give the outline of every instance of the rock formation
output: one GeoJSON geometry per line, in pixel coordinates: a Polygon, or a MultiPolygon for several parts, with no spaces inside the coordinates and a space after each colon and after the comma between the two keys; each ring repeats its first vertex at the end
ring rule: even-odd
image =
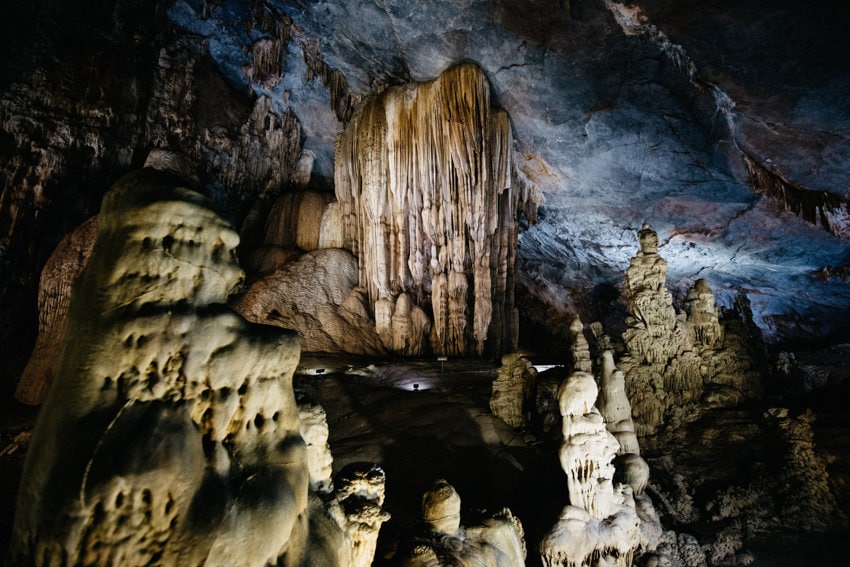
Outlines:
{"type": "Polygon", "coordinates": [[[503,355],[496,380],[493,381],[491,398],[489,404],[491,412],[513,428],[529,426],[529,415],[533,406],[532,397],[537,373],[530,361],[517,353],[503,355]]]}
{"type": "Polygon", "coordinates": [[[363,101],[336,145],[335,188],[344,226],[344,243],[359,259],[359,283],[364,287],[379,330],[400,294],[407,293],[413,305],[421,308],[431,321],[431,350],[440,355],[479,355],[513,350],[517,341],[517,314],[514,298],[518,214],[522,209],[532,219],[535,207],[523,184],[513,182],[511,126],[506,112],[490,108],[490,85],[482,71],[471,63],[449,69],[432,82],[388,89],[363,101]]]}
{"type": "Polygon", "coordinates": [[[351,548],[351,567],[369,567],[372,563],[375,553],[380,527],[391,517],[383,508],[386,478],[384,471],[376,465],[358,464],[350,464],[338,473],[335,484],[335,494],[342,508],[346,520],[344,524],[351,548]]]}
{"type": "Polygon", "coordinates": [[[54,378],[64,336],[72,288],[88,261],[97,233],[97,217],[92,217],[64,238],[51,255],[42,271],[39,283],[38,305],[39,319],[39,334],[27,365],[22,374],[14,396],[21,402],[32,405],[39,405],[44,402],[48,390],[54,378]]]}
{"type": "Polygon", "coordinates": [[[698,279],[688,292],[685,304],[688,326],[693,331],[692,341],[710,348],[722,344],[722,330],[719,320],[719,315],[714,295],[708,283],[703,279],[698,279]]]}
{"type": "Polygon", "coordinates": [[[332,472],[333,460],[328,443],[329,431],[326,413],[321,406],[302,392],[296,392],[296,397],[299,413],[299,432],[305,444],[306,460],[310,478],[310,486],[316,492],[322,494],[330,494],[333,490],[332,472]]]}
{"type": "Polygon", "coordinates": [[[676,313],[672,303],[672,296],[666,287],[667,264],[658,253],[658,235],[648,224],[644,224],[638,235],[640,250],[635,257],[631,259],[623,284],[624,293],[629,307],[630,316],[626,321],[628,328],[623,337],[630,354],[641,363],[665,363],[680,351],[682,341],[678,335],[676,313]]]}
{"type": "Polygon", "coordinates": [[[596,401],[596,405],[605,421],[608,431],[612,433],[617,440],[620,447],[618,454],[640,454],[640,450],[631,413],[631,407],[625,389],[625,377],[622,371],[618,370],[614,364],[613,353],[609,350],[603,353],[598,397],[596,401]]]}
{"type": "Polygon", "coordinates": [[[209,209],[203,196],[172,184],[174,178],[146,169],[122,178],[105,197],[99,220],[99,234],[90,259],[70,300],[69,327],[55,382],[40,415],[26,460],[9,558],[9,565],[49,565],[60,559],[63,565],[121,564],[126,565],[275,564],[293,566],[311,564],[350,565],[351,549],[338,503],[321,500],[313,490],[291,378],[300,357],[295,333],[248,324],[224,305],[244,277],[233,254],[240,239],[231,227],[209,209]]]}
{"type": "Polygon", "coordinates": [[[659,254],[657,233],[646,223],[638,234],[641,249],[631,261],[625,277],[623,287],[630,314],[626,319],[627,329],[622,336],[627,351],[617,364],[625,374],[626,390],[631,401],[637,432],[643,434],[653,433],[665,420],[665,414],[672,409],[684,419],[688,418],[687,407],[701,400],[712,404],[733,405],[745,398],[758,395],[761,391],[761,377],[754,351],[757,338],[747,331],[746,313],[740,313],[726,324],[721,322],[713,294],[706,280],[698,280],[688,292],[684,312],[677,314],[671,294],[666,286],[667,264],[659,254]]]}
{"type": "Polygon", "coordinates": [[[302,349],[309,352],[345,352],[359,354],[384,354],[386,350],[367,311],[363,294],[357,287],[357,260],[347,250],[332,248],[307,253],[251,283],[242,295],[233,301],[232,308],[249,321],[297,330],[301,336],[302,349]]]}
{"type": "MultiPolygon", "coordinates": [[[[328,443],[329,431],[326,414],[323,408],[303,392],[296,392],[300,422],[300,432],[306,446],[306,457],[311,489],[320,497],[312,504],[322,518],[327,516],[344,529],[345,541],[340,542],[340,550],[350,552],[350,561],[346,560],[343,564],[350,567],[368,567],[372,564],[381,525],[391,517],[384,509],[386,475],[378,465],[359,463],[348,465],[337,475],[336,480],[332,479],[333,459],[328,443]]],[[[310,564],[317,564],[321,557],[309,557],[310,564]]]]}
{"type": "Polygon", "coordinates": [[[461,500],[454,488],[446,480],[439,480],[422,496],[422,510],[423,528],[422,533],[401,544],[396,564],[407,567],[434,567],[440,565],[454,565],[474,567],[516,567],[525,564],[526,550],[522,525],[516,517],[506,508],[477,525],[469,527],[461,527],[461,500]]]}
{"type": "Polygon", "coordinates": [[[593,375],[582,372],[574,372],[562,384],[557,395],[563,420],[562,424],[563,440],[560,451],[560,463],[567,477],[570,502],[562,511],[556,524],[544,537],[540,544],[540,552],[543,563],[546,567],[606,565],[630,566],[634,555],[641,544],[641,527],[632,487],[627,484],[614,482],[615,469],[614,458],[620,448],[614,436],[607,430],[602,416],[594,405],[598,392],[593,375]]]}
{"type": "Polygon", "coordinates": [[[251,254],[248,268],[261,273],[268,273],[281,266],[284,262],[274,263],[268,259],[277,256],[271,251],[279,251],[276,255],[285,258],[287,252],[297,251],[306,252],[322,249],[342,247],[342,226],[338,205],[331,195],[308,191],[285,193],[277,199],[269,213],[266,223],[263,245],[251,254]]]}
{"type": "Polygon", "coordinates": [[[578,371],[587,372],[592,372],[593,370],[588,340],[585,338],[583,330],[584,328],[580,318],[576,316],[570,324],[571,345],[570,346],[573,362],[573,368],[578,371]]]}
{"type": "Polygon", "coordinates": [[[771,408],[765,415],[768,421],[773,423],[780,435],[784,446],[784,457],[781,470],[775,471],[780,481],[778,489],[779,495],[788,505],[781,510],[784,521],[805,531],[823,532],[847,525],[847,516],[839,507],[830,488],[829,473],[823,459],[816,452],[812,424],[817,417],[809,409],[795,416],[786,408],[771,408]]]}

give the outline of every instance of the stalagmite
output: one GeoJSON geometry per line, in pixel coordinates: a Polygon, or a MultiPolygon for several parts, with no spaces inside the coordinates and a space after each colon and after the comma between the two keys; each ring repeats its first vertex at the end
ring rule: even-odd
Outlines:
{"type": "Polygon", "coordinates": [[[97,217],[93,217],[78,227],[62,240],[51,255],[42,271],[38,293],[39,333],[30,358],[22,374],[15,393],[16,399],[29,405],[40,405],[44,400],[55,376],[61,348],[64,337],[72,287],[87,263],[97,234],[97,217]]]}
{"type": "Polygon", "coordinates": [[[560,410],[563,417],[562,430],[564,440],[560,452],[560,462],[568,478],[568,485],[571,504],[587,511],[596,519],[602,519],[614,512],[612,479],[614,474],[613,458],[620,448],[616,440],[606,429],[603,418],[595,407],[598,390],[592,375],[575,371],[559,388],[558,397],[560,410]]]}
{"type": "Polygon", "coordinates": [[[455,489],[446,480],[440,479],[422,496],[422,518],[424,526],[420,534],[400,544],[395,564],[406,567],[437,567],[441,565],[456,565],[466,567],[518,567],[525,564],[526,552],[523,527],[519,520],[506,508],[475,525],[467,527],[461,525],[461,500],[455,489]]]}
{"type": "Polygon", "coordinates": [[[329,494],[333,489],[332,474],[333,460],[328,443],[329,433],[326,414],[323,408],[304,393],[296,392],[296,398],[299,412],[300,434],[305,444],[306,456],[311,488],[319,494],[329,494]]]}
{"type": "Polygon", "coordinates": [[[531,362],[517,353],[503,355],[496,380],[492,383],[492,392],[489,405],[492,412],[510,426],[515,428],[528,426],[530,409],[533,405],[531,399],[537,374],[531,362]]]}
{"type": "Polygon", "coordinates": [[[602,417],[594,405],[598,392],[593,375],[582,372],[574,372],[562,383],[558,393],[559,406],[563,417],[563,441],[560,451],[560,463],[567,476],[570,502],[563,510],[555,526],[545,535],[540,544],[541,559],[546,567],[588,566],[595,565],[629,566],[641,542],[640,521],[636,508],[632,487],[628,484],[614,483],[614,458],[619,448],[616,439],[607,431],[602,417]]]}
{"type": "Polygon", "coordinates": [[[697,280],[687,294],[683,312],[677,315],[670,292],[666,288],[666,262],[658,255],[658,237],[649,225],[644,225],[638,235],[641,249],[631,261],[624,280],[624,292],[630,313],[623,338],[628,352],[620,358],[618,365],[625,375],[625,385],[632,408],[636,433],[651,434],[664,422],[666,413],[673,408],[686,418],[699,415],[684,409],[687,405],[703,401],[719,405],[733,405],[748,396],[757,396],[761,391],[761,376],[753,352],[757,350],[757,337],[747,331],[745,320],[751,315],[738,313],[739,320],[732,318],[721,323],[711,288],[705,280],[697,280]]]}
{"type": "Polygon", "coordinates": [[[639,454],[640,450],[631,413],[631,407],[625,389],[625,378],[623,373],[615,367],[612,351],[604,351],[599,393],[596,403],[609,431],[615,436],[620,447],[618,454],[626,454],[630,453],[639,454]]]}
{"type": "Polygon", "coordinates": [[[432,82],[389,89],[364,101],[337,142],[335,188],[344,228],[344,245],[359,257],[360,284],[365,288],[375,316],[387,317],[385,304],[379,314],[379,302],[393,301],[403,292],[432,319],[431,349],[441,355],[479,355],[513,349],[516,334],[514,293],[517,216],[520,210],[534,210],[525,185],[512,183],[511,129],[507,113],[490,108],[490,87],[484,74],[475,65],[465,64],[449,69],[432,82]]]}
{"type": "Polygon", "coordinates": [[[816,416],[809,408],[795,416],[788,408],[771,408],[765,414],[766,421],[776,428],[785,447],[783,462],[775,474],[780,480],[779,489],[785,499],[790,505],[781,511],[790,525],[798,526],[802,530],[814,532],[824,531],[847,525],[847,517],[837,502],[830,485],[830,474],[823,457],[818,454],[813,426],[816,416]]]}
{"type": "Polygon", "coordinates": [[[625,277],[623,286],[631,317],[627,319],[628,328],[623,338],[631,354],[640,358],[651,364],[659,362],[663,363],[676,354],[680,347],[675,339],[676,313],[672,303],[672,296],[666,287],[667,263],[657,252],[658,242],[657,234],[648,224],[644,224],[638,235],[641,249],[631,261],[625,277]]]}
{"type": "Polygon", "coordinates": [[[367,465],[357,463],[346,466],[337,476],[335,494],[341,505],[346,518],[346,532],[351,543],[351,567],[370,567],[374,557],[381,525],[390,518],[390,514],[383,509],[385,494],[386,475],[382,469],[375,465],[367,465]]]}
{"type": "Polygon", "coordinates": [[[211,211],[202,195],[173,184],[175,178],[148,169],[123,177],[105,197],[99,219],[99,233],[89,261],[72,295],[65,345],[57,374],[34,431],[23,474],[8,565],[125,565],[282,564],[300,567],[320,557],[323,565],[350,565],[351,548],[338,502],[321,498],[310,488],[310,471],[291,379],[299,358],[299,341],[293,332],[248,324],[224,304],[244,278],[234,256],[239,239],[233,228],[211,211]]]}
{"type": "Polygon", "coordinates": [[[688,292],[685,304],[685,310],[687,314],[687,322],[693,333],[695,341],[707,347],[719,346],[722,340],[722,328],[719,322],[719,316],[714,295],[707,281],[700,278],[688,292]]]}
{"type": "Polygon", "coordinates": [[[584,372],[592,372],[592,365],[588,341],[586,339],[583,331],[584,327],[579,317],[576,316],[570,324],[570,333],[572,341],[570,347],[573,360],[573,369],[584,372]]]}

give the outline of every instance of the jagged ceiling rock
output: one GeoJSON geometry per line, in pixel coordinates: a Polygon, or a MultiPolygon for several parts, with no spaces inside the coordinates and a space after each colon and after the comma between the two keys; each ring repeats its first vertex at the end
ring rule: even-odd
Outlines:
{"type": "MultiPolygon", "coordinates": [[[[647,221],[660,232],[662,253],[670,264],[670,287],[680,296],[699,277],[709,281],[721,304],[730,305],[737,287],[749,290],[757,322],[772,341],[838,331],[850,304],[850,288],[845,281],[817,279],[816,270],[850,263],[847,242],[786,212],[800,197],[778,204],[750,189],[743,154],[793,187],[831,193],[843,209],[829,217],[835,233],[847,229],[846,197],[850,159],[850,99],[845,96],[850,82],[846,35],[842,31],[843,6],[834,13],[793,1],[778,4],[757,0],[736,3],[639,1],[626,6],[612,0],[563,2],[502,0],[450,2],[427,0],[414,4],[393,0],[307,3],[277,0],[265,4],[292,20],[281,82],[271,87],[254,85],[253,90],[271,95],[282,111],[290,108],[302,123],[306,148],[317,153],[314,175],[317,182],[332,177],[333,138],[343,125],[332,112],[332,92],[313,77],[317,62],[342,72],[354,101],[391,84],[432,79],[455,62],[475,61],[489,77],[495,102],[510,112],[522,173],[543,191],[546,201],[538,224],[521,235],[519,262],[525,294],[556,308],[586,310],[594,286],[616,285],[636,245],[633,233],[647,221]]],[[[246,48],[259,37],[233,2],[213,4],[184,0],[169,7],[171,21],[209,37],[210,52],[232,83],[245,85],[246,48]]]]}

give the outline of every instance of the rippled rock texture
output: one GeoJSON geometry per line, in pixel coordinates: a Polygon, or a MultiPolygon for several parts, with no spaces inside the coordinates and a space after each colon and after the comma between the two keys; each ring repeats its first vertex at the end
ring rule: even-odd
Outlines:
{"type": "MultiPolygon", "coordinates": [[[[352,527],[332,491],[325,414],[308,404],[297,405],[291,381],[300,356],[300,342],[294,332],[252,325],[227,308],[226,302],[245,277],[234,256],[240,238],[226,221],[210,210],[202,195],[174,184],[173,177],[148,169],[124,177],[105,197],[92,255],[72,295],[64,346],[55,381],[36,425],[23,474],[9,559],[10,565],[80,565],[103,564],[142,565],[229,564],[252,565],[368,565],[371,559],[351,551],[359,547],[371,552],[383,515],[350,510],[353,524],[370,524],[371,530],[352,527]]],[[[372,495],[361,495],[379,512],[384,493],[373,486],[372,495]]]]}

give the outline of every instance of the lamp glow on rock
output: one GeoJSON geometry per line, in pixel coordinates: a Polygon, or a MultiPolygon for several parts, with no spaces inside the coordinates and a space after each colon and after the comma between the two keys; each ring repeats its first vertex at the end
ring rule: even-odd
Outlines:
{"type": "Polygon", "coordinates": [[[310,486],[311,477],[291,380],[300,356],[299,340],[294,332],[250,324],[226,307],[226,300],[244,278],[234,254],[239,238],[230,225],[210,210],[205,197],[174,184],[174,177],[147,169],[123,177],[105,197],[99,219],[99,232],[89,261],[71,297],[67,331],[57,375],[35,427],[24,470],[8,561],[8,565],[128,565],[280,565],[292,567],[310,564],[351,565],[352,547],[337,503],[319,498],[310,486]]]}
{"type": "Polygon", "coordinates": [[[614,482],[614,457],[620,449],[618,442],[606,428],[603,418],[594,405],[598,392],[594,377],[588,373],[577,371],[570,375],[561,385],[558,392],[559,409],[563,417],[563,440],[560,451],[560,463],[567,476],[570,504],[563,509],[555,526],[545,535],[540,544],[541,559],[546,567],[567,567],[588,566],[601,564],[626,567],[631,565],[634,554],[641,542],[640,522],[631,485],[614,482]]]}
{"type": "Polygon", "coordinates": [[[404,567],[437,567],[443,565],[486,567],[518,567],[525,564],[526,552],[523,527],[518,519],[506,508],[472,526],[461,526],[461,499],[454,487],[445,480],[441,479],[434,482],[431,488],[422,497],[423,532],[409,541],[403,541],[395,558],[395,564],[404,567]]]}
{"type": "MultiPolygon", "coordinates": [[[[490,108],[490,86],[484,73],[471,63],[452,67],[431,82],[390,88],[363,101],[337,142],[335,158],[335,190],[341,211],[345,246],[359,257],[359,283],[365,289],[380,332],[388,329],[398,296],[405,292],[411,300],[411,311],[420,308],[430,316],[430,343],[433,354],[453,356],[514,351],[517,340],[517,317],[514,296],[518,214],[521,209],[533,220],[535,203],[525,185],[513,181],[511,125],[506,112],[490,108]]],[[[396,349],[389,332],[386,347],[396,349]]]]}

